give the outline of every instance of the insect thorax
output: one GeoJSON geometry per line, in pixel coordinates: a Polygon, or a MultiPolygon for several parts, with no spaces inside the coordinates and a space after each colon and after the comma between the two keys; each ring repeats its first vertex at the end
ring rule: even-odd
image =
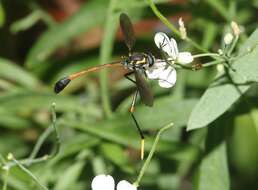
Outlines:
{"type": "Polygon", "coordinates": [[[132,54],[127,57],[122,57],[123,60],[122,63],[125,67],[126,68],[131,70],[135,70],[135,69],[139,70],[146,69],[154,64],[155,59],[153,55],[151,53],[145,54],[147,53],[137,53],[137,52],[132,54]]]}

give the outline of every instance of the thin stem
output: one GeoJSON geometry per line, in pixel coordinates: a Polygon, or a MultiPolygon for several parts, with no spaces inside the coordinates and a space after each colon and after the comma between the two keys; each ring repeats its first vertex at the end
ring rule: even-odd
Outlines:
{"type": "MultiPolygon", "coordinates": [[[[118,22],[117,21],[117,17],[115,13],[114,14],[115,7],[116,9],[117,0],[111,0],[109,6],[104,30],[104,34],[101,46],[100,53],[100,64],[105,64],[109,59],[111,55],[115,34],[115,30],[116,32],[118,22]]],[[[105,116],[108,118],[112,117],[112,112],[109,94],[108,83],[107,75],[107,71],[103,69],[100,73],[101,98],[105,116]]]]}
{"type": "MultiPolygon", "coordinates": [[[[189,70],[194,71],[194,68],[190,66],[188,66],[178,63],[174,63],[175,66],[179,66],[175,68],[177,68],[189,70]]],[[[172,64],[171,63],[171,65],[172,65],[172,64]]]]}
{"type": "Polygon", "coordinates": [[[34,180],[41,188],[41,189],[46,190],[50,190],[42,184],[41,183],[37,177],[33,174],[26,168],[17,160],[13,157],[12,156],[12,160],[17,164],[15,165],[18,165],[21,170],[22,170],[34,180]]]}
{"type": "Polygon", "coordinates": [[[49,126],[42,134],[39,138],[34,147],[32,152],[31,153],[29,157],[30,160],[34,159],[39,151],[42,145],[45,141],[49,135],[50,135],[53,130],[53,128],[49,128],[49,126]]]}
{"type": "Polygon", "coordinates": [[[213,57],[220,57],[222,56],[217,53],[203,53],[201,54],[193,55],[193,58],[204,57],[208,57],[206,56],[213,57]]]}
{"type": "MultiPolygon", "coordinates": [[[[49,127],[44,131],[44,132],[39,138],[32,152],[27,160],[31,160],[26,163],[27,167],[28,166],[32,163],[34,163],[33,159],[35,158],[40,149],[42,145],[54,129],[56,136],[56,147],[57,147],[55,151],[49,156],[48,157],[48,158],[53,157],[58,153],[61,145],[60,138],[56,125],[56,120],[55,103],[53,103],[51,109],[52,120],[52,124],[53,128],[49,127]]],[[[43,156],[42,158],[44,158],[43,156]]]]}
{"type": "Polygon", "coordinates": [[[208,67],[219,64],[220,63],[222,63],[226,61],[224,60],[217,60],[213,61],[202,64],[202,67],[208,67]]]}
{"type": "Polygon", "coordinates": [[[0,152],[0,161],[3,163],[5,163],[5,160],[2,154],[0,152]]]}
{"type": "Polygon", "coordinates": [[[52,110],[51,108],[52,116],[52,125],[56,135],[56,147],[55,152],[54,150],[50,156],[52,158],[56,156],[59,152],[60,151],[61,143],[60,137],[56,124],[56,113],[55,108],[56,104],[54,103],[52,103],[52,110]]]}
{"type": "MultiPolygon", "coordinates": [[[[176,36],[181,37],[179,30],[172,24],[167,19],[166,17],[161,14],[161,13],[157,8],[153,1],[154,0],[147,0],[149,5],[156,16],[167,26],[170,30],[176,34],[176,36]]],[[[195,47],[197,49],[203,52],[208,52],[208,51],[199,45],[191,39],[188,37],[187,36],[185,40],[195,47]]]]}
{"type": "Polygon", "coordinates": [[[38,4],[34,2],[30,2],[29,4],[31,9],[34,11],[38,11],[40,12],[40,16],[43,22],[45,22],[45,24],[49,27],[51,27],[55,25],[56,23],[52,17],[38,4]]]}
{"type": "Polygon", "coordinates": [[[227,54],[230,58],[231,53],[232,53],[236,45],[239,38],[239,36],[237,36],[233,39],[235,40],[233,41],[231,46],[230,47],[230,48],[227,53],[227,54]]]}
{"type": "MultiPolygon", "coordinates": [[[[43,162],[45,161],[50,157],[47,155],[44,156],[39,158],[33,159],[27,158],[29,159],[24,159],[19,161],[19,163],[23,165],[28,165],[26,166],[33,164],[43,162]]],[[[9,161],[11,162],[7,162],[4,166],[8,168],[9,168],[13,167],[17,165],[14,161],[9,161]]]]}
{"type": "Polygon", "coordinates": [[[160,129],[156,137],[149,154],[141,169],[136,181],[134,184],[137,188],[138,187],[143,176],[146,170],[149,165],[152,158],[154,154],[159,140],[162,133],[166,130],[173,126],[173,123],[171,123],[167,125],[160,129]]]}
{"type": "Polygon", "coordinates": [[[5,177],[4,178],[2,190],[7,190],[8,179],[9,175],[9,169],[7,169],[5,173],[5,177]]]}

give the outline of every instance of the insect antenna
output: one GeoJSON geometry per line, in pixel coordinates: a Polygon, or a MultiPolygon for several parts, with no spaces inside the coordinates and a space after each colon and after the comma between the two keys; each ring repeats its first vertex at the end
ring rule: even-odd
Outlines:
{"type": "Polygon", "coordinates": [[[116,67],[120,66],[121,67],[122,65],[120,61],[119,62],[115,62],[101,65],[87,69],[80,71],[65,77],[56,82],[54,89],[55,93],[59,93],[60,92],[73,80],[77,78],[92,72],[95,72],[100,70],[104,68],[112,67],[116,67]]]}

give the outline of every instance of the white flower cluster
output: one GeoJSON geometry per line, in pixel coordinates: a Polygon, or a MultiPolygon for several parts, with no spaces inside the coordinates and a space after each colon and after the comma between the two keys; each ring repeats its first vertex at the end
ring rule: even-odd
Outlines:
{"type": "MultiPolygon", "coordinates": [[[[97,175],[92,181],[92,182],[91,186],[92,190],[115,190],[115,182],[112,176],[108,175],[100,174],[102,175],[97,175]]],[[[135,186],[129,182],[125,180],[123,180],[119,182],[116,187],[116,190],[137,190],[136,186],[135,186]]]]}
{"type": "MultiPolygon", "coordinates": [[[[169,39],[167,35],[165,33],[159,32],[157,34],[156,32],[154,39],[156,46],[162,50],[166,55],[168,57],[167,60],[172,63],[176,63],[183,64],[183,65],[191,63],[193,61],[193,57],[190,52],[179,52],[178,50],[177,43],[174,38],[169,39]]],[[[154,64],[153,66],[146,70],[147,77],[150,79],[158,80],[160,86],[164,88],[170,88],[174,86],[176,82],[177,76],[177,74],[175,68],[167,63],[166,60],[157,60],[154,64]]]]}

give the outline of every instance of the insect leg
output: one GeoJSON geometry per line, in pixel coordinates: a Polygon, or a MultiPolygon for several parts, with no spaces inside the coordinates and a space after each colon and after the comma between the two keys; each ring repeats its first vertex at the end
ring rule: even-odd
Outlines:
{"type": "MultiPolygon", "coordinates": [[[[144,136],[142,131],[136,119],[136,118],[133,113],[134,113],[135,109],[135,105],[136,101],[139,91],[137,89],[133,97],[131,105],[129,111],[132,118],[134,122],[140,136],[141,140],[141,157],[142,161],[144,157],[144,136]]],[[[130,72],[124,75],[127,79],[135,84],[136,84],[136,81],[135,81],[128,76],[132,74],[135,72],[130,72]]]]}
{"type": "Polygon", "coordinates": [[[133,83],[136,84],[136,81],[130,78],[129,76],[133,74],[135,72],[133,71],[129,72],[124,75],[124,77],[133,83]]]}
{"type": "Polygon", "coordinates": [[[144,157],[144,136],[142,131],[137,121],[135,116],[134,115],[135,108],[135,104],[139,91],[137,90],[134,95],[133,98],[129,111],[137,129],[141,139],[141,157],[142,161],[144,157]]]}

